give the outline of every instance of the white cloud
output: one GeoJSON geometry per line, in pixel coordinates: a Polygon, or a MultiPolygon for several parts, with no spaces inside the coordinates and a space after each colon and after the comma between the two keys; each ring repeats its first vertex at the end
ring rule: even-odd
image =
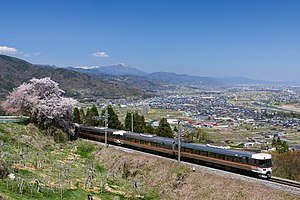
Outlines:
{"type": "Polygon", "coordinates": [[[3,54],[16,54],[21,53],[15,48],[4,46],[0,46],[0,53],[3,54]]]}
{"type": "Polygon", "coordinates": [[[75,68],[88,69],[100,68],[98,67],[100,66],[75,66],[77,67],[73,67],[75,68]]]}
{"type": "Polygon", "coordinates": [[[28,53],[28,52],[23,54],[23,53],[20,52],[21,55],[22,53],[24,58],[28,58],[32,56],[37,56],[41,54],[41,52],[28,53]]]}
{"type": "Polygon", "coordinates": [[[41,52],[34,52],[33,55],[37,56],[41,54],[41,52]]]}
{"type": "Polygon", "coordinates": [[[109,57],[106,52],[94,52],[96,53],[91,54],[91,56],[101,58],[108,58],[109,57]]]}
{"type": "Polygon", "coordinates": [[[30,53],[26,53],[22,56],[26,58],[32,57],[31,56],[31,54],[30,53]]]}

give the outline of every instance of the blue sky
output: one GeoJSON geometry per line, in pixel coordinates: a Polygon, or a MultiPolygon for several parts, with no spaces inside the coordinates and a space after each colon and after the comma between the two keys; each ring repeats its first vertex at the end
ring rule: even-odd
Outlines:
{"type": "Polygon", "coordinates": [[[57,65],[61,67],[70,66],[99,66],[118,63],[122,62],[146,72],[162,71],[191,74],[193,75],[222,77],[239,76],[269,80],[300,80],[300,1],[296,0],[279,1],[275,0],[211,0],[204,1],[196,0],[126,0],[98,0],[66,1],[0,0],[0,53],[21,58],[33,63],[57,65]]]}

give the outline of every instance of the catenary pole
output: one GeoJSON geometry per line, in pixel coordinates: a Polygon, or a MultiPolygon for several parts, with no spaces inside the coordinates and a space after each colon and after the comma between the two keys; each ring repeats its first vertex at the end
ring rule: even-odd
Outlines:
{"type": "Polygon", "coordinates": [[[108,122],[108,103],[105,111],[105,145],[107,148],[107,136],[108,122]]]}
{"type": "Polygon", "coordinates": [[[180,125],[180,121],[178,121],[178,162],[180,162],[181,152],[180,153],[181,147],[181,136],[180,125]]]}
{"type": "Polygon", "coordinates": [[[133,111],[131,114],[131,132],[133,132],[133,111]]]}

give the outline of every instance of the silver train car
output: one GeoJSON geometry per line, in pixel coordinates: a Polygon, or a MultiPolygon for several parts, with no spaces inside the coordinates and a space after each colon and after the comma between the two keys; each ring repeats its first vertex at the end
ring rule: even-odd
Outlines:
{"type": "MultiPolygon", "coordinates": [[[[230,149],[223,148],[217,146],[194,143],[187,143],[181,142],[180,147],[180,156],[182,160],[186,161],[210,166],[244,174],[257,176],[268,179],[272,176],[272,155],[265,153],[258,153],[249,151],[230,149]]],[[[108,143],[115,144],[147,152],[165,156],[172,158],[178,158],[178,139],[166,138],[144,133],[136,133],[112,129],[106,129],[108,143]]],[[[77,126],[76,131],[76,136],[84,138],[103,142],[105,139],[105,127],[97,127],[77,126]]]]}

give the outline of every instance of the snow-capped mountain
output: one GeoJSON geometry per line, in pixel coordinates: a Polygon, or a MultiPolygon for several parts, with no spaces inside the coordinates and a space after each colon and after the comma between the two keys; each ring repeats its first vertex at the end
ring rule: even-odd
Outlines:
{"type": "Polygon", "coordinates": [[[118,75],[116,76],[123,75],[128,75],[143,76],[148,74],[135,68],[133,68],[123,63],[118,63],[118,64],[106,66],[85,66],[67,67],[67,68],[71,70],[82,72],[95,74],[97,75],[101,74],[118,75]]]}

